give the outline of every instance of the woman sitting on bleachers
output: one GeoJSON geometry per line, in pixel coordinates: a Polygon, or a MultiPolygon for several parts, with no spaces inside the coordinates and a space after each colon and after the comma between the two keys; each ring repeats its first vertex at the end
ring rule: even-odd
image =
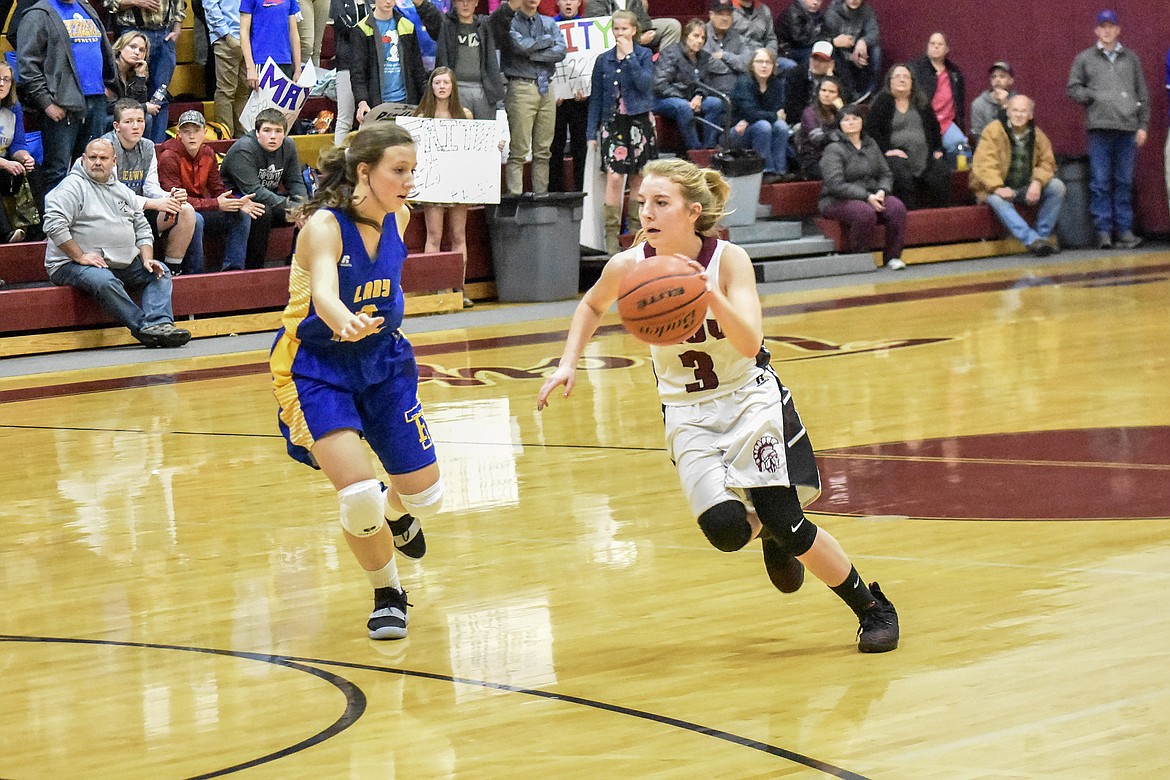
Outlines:
{"type": "Polygon", "coordinates": [[[885,154],[894,177],[894,193],[911,209],[947,206],[949,200],[950,182],[950,166],[946,160],[939,123],[924,94],[916,87],[911,70],[904,64],[894,66],[887,75],[884,87],[874,99],[866,120],[869,132],[885,154]]]}
{"type": "Polygon", "coordinates": [[[150,139],[152,125],[160,110],[160,105],[150,101],[150,95],[148,89],[148,66],[150,45],[148,40],[141,32],[130,31],[121,35],[114,44],[113,48],[115,56],[116,73],[114,94],[109,104],[112,118],[113,103],[122,98],[135,99],[142,104],[146,115],[146,125],[143,136],[150,139]]]}
{"type": "Polygon", "coordinates": [[[749,146],[765,160],[764,177],[765,183],[788,180],[788,159],[790,128],[783,108],[785,100],[783,79],[776,75],[776,58],[768,49],[760,48],[754,52],[749,63],[750,71],[739,77],[732,95],[732,125],[729,133],[731,145],[738,148],[749,146]]]}
{"type": "Polygon", "coordinates": [[[703,49],[707,36],[705,25],[701,20],[693,19],[684,25],[682,41],[667,47],[661,51],[656,66],[654,90],[655,99],[654,112],[672,121],[677,127],[688,150],[715,147],[721,132],[724,109],[723,102],[714,96],[707,96],[701,85],[709,82],[711,54],[703,49]],[[700,116],[705,122],[696,122],[700,116]]]}
{"type": "Polygon", "coordinates": [[[840,80],[834,76],[824,76],[817,82],[814,102],[805,109],[795,134],[796,153],[801,176],[809,180],[818,180],[822,178],[820,162],[825,148],[831,141],[839,119],[839,113],[844,104],[841,95],[842,88],[840,80]]]}
{"type": "MultiPolygon", "coordinates": [[[[18,195],[26,179],[32,192],[38,216],[43,215],[44,206],[43,201],[44,195],[40,173],[26,143],[22,108],[16,97],[13,70],[7,62],[0,60],[0,196],[18,195]]],[[[35,225],[29,225],[27,231],[21,227],[14,230],[6,208],[0,207],[0,243],[16,243],[27,239],[38,240],[43,238],[39,217],[35,225]]]]}

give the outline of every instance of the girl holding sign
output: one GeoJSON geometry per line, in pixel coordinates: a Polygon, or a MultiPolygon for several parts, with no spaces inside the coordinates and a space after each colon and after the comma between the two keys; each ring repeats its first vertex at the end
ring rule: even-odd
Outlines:
{"type": "Polygon", "coordinates": [[[642,168],[657,157],[657,147],[653,121],[650,114],[654,101],[654,64],[650,50],[634,43],[637,17],[630,11],[618,10],[612,14],[612,32],[616,45],[598,57],[594,66],[586,137],[590,145],[598,146],[602,170],[607,173],[604,203],[607,253],[614,254],[621,250],[618,241],[621,224],[623,182],[629,176],[630,202],[628,213],[630,233],[637,232],[640,226],[637,202],[642,168]]]}
{"type": "MultiPolygon", "coordinates": [[[[473,113],[461,105],[454,73],[449,67],[441,66],[434,69],[429,78],[429,84],[413,116],[432,118],[473,119],[473,113]]],[[[461,252],[465,277],[467,256],[466,245],[466,223],[468,208],[466,204],[448,204],[428,203],[423,205],[427,231],[425,251],[429,253],[439,252],[443,235],[445,218],[450,215],[451,251],[461,252]]],[[[475,304],[468,298],[464,297],[463,306],[468,309],[475,304]]]]}

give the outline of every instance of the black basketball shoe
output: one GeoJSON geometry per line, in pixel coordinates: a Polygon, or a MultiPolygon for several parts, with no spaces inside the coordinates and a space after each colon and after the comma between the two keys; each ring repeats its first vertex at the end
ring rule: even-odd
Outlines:
{"type": "Polygon", "coordinates": [[[763,552],[765,567],[769,577],[774,586],[783,593],[794,593],[801,588],[804,578],[804,568],[803,564],[779,545],[766,528],[761,528],[760,536],[763,552]]]}
{"type": "Polygon", "coordinates": [[[405,591],[387,587],[385,588],[376,588],[374,592],[374,609],[368,621],[369,638],[377,640],[401,639],[406,636],[408,619],[407,610],[408,604],[405,591]]]}
{"type": "Polygon", "coordinates": [[[864,653],[879,653],[891,651],[897,648],[899,641],[899,622],[895,608],[881,591],[877,582],[869,584],[870,591],[876,600],[861,616],[858,632],[859,643],[858,650],[864,653]]]}
{"type": "Polygon", "coordinates": [[[407,513],[397,520],[387,520],[396,549],[404,555],[413,559],[420,559],[425,555],[426,549],[425,538],[418,519],[407,513]]]}

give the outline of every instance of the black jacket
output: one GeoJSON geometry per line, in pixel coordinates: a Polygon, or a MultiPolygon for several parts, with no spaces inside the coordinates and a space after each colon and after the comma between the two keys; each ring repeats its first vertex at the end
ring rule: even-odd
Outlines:
{"type": "Polygon", "coordinates": [[[334,39],[334,66],[338,71],[352,70],[353,37],[353,29],[369,12],[369,8],[364,0],[331,0],[330,7],[330,17],[333,23],[334,39]]]}
{"type": "MultiPolygon", "coordinates": [[[[793,125],[799,122],[804,110],[811,105],[816,97],[813,86],[819,79],[811,74],[807,66],[799,65],[787,71],[784,77],[784,105],[789,123],[793,125]]],[[[841,84],[840,97],[846,105],[852,101],[854,90],[848,68],[841,68],[834,75],[841,84]]]]}
{"type": "MultiPolygon", "coordinates": [[[[925,95],[928,103],[932,100],[937,89],[937,77],[936,72],[927,55],[923,54],[911,61],[908,66],[912,73],[916,88],[925,95]]],[[[949,58],[944,61],[944,66],[950,79],[955,109],[955,123],[961,130],[967,126],[966,117],[967,102],[965,96],[965,84],[961,71],[949,58]]]]}
{"type": "MultiPolygon", "coordinates": [[[[18,54],[19,98],[26,108],[32,107],[42,111],[52,103],[73,114],[85,113],[86,106],[69,35],[56,8],[46,0],[42,0],[28,8],[21,19],[18,54]]],[[[77,4],[90,16],[100,33],[103,67],[103,82],[112,92],[117,90],[117,81],[113,51],[100,17],[86,0],[76,0],[77,4]]]]}
{"type": "MultiPolygon", "coordinates": [[[[881,91],[874,99],[865,121],[865,130],[877,143],[883,152],[890,151],[893,116],[896,109],[895,100],[889,92],[881,91]]],[[[910,110],[917,113],[921,118],[929,153],[944,151],[939,123],[929,105],[921,109],[915,107],[912,100],[910,110]]]]}
{"type": "Polygon", "coordinates": [[[674,97],[689,100],[695,96],[708,94],[697,86],[700,82],[709,85],[711,54],[705,50],[700,50],[693,62],[684,53],[683,43],[679,42],[671,45],[661,51],[655,68],[654,93],[656,98],[674,97]]]}
{"type": "Polygon", "coordinates": [[[776,32],[782,54],[790,52],[794,49],[809,48],[817,41],[827,38],[824,15],[820,12],[814,13],[809,12],[801,0],[792,0],[791,4],[778,18],[776,24],[776,32]]]}
{"type": "MultiPolygon", "coordinates": [[[[505,90],[505,81],[500,71],[496,45],[490,22],[490,16],[475,14],[473,23],[479,39],[479,47],[481,82],[486,100],[493,105],[504,98],[505,90]]],[[[446,66],[456,71],[457,56],[460,49],[458,41],[459,20],[456,11],[452,10],[443,17],[440,34],[437,38],[436,66],[446,66]]]]}
{"type": "MultiPolygon", "coordinates": [[[[356,105],[364,101],[371,108],[382,103],[382,78],[384,59],[375,21],[372,13],[359,22],[352,31],[351,85],[356,105]]],[[[391,13],[399,34],[399,53],[406,91],[406,103],[417,105],[425,91],[428,74],[425,68],[413,23],[396,6],[391,13]]],[[[434,40],[439,38],[443,15],[429,0],[425,0],[417,8],[426,30],[434,40]]]]}

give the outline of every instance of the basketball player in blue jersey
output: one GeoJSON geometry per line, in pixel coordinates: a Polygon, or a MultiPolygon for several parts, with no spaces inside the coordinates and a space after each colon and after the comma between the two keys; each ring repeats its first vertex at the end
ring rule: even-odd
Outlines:
{"type": "Polygon", "coordinates": [[[339,494],[341,526],[347,543],[374,588],[374,609],[367,624],[371,639],[401,639],[407,634],[407,597],[400,583],[394,557],[395,548],[412,559],[422,557],[426,546],[419,522],[439,512],[444,494],[434,448],[418,397],[418,373],[412,347],[399,329],[405,308],[400,276],[407,251],[402,238],[410,216],[406,201],[413,187],[416,152],[411,134],[390,121],[363,127],[347,146],[322,151],[318,192],[301,210],[305,223],[298,239],[290,276],[290,298],[270,359],[281,429],[293,458],[323,471],[339,494]],[[376,478],[363,438],[378,457],[389,476],[389,489],[376,478]]]}
{"type": "Polygon", "coordinates": [[[895,650],[900,639],[897,612],[875,583],[865,585],[836,539],[805,516],[802,509],[820,494],[820,482],[813,450],[788,389],[779,382],[763,345],[762,312],[751,261],[743,248],[715,238],[730,188],[719,172],[702,169],[682,159],[648,163],[640,190],[642,226],[634,246],[613,256],[575,311],[559,366],[538,392],[537,409],[544,409],[553,390],[562,384],[567,398],[575,385],[577,364],[603,316],[618,298],[624,277],[643,259],[657,254],[679,254],[701,270],[709,291],[709,306],[703,326],[683,344],[650,348],[664,415],[667,450],[677,468],[692,511],[709,542],[724,553],[738,550],[760,536],[766,569],[776,588],[791,593],[802,585],[805,565],[846,603],[859,618],[859,651],[873,653],[895,650]]]}

